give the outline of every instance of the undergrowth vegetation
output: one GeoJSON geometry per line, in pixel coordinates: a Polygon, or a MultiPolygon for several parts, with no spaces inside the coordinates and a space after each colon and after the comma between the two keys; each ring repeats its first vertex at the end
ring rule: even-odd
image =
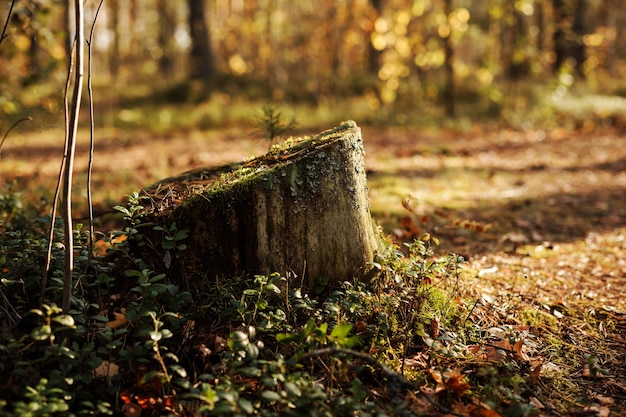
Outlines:
{"type": "MultiPolygon", "coordinates": [[[[132,252],[132,246],[148,244],[139,230],[145,227],[141,196],[131,194],[127,207],[116,207],[126,219],[125,229],[101,236],[92,249],[80,225],[76,231],[74,294],[70,314],[63,314],[60,308],[63,269],[61,244],[55,245],[47,289],[40,288],[50,218],[27,215],[15,193],[4,193],[1,202],[0,308],[2,312],[0,347],[0,408],[4,416],[97,415],[147,416],[152,415],[295,415],[418,415],[422,414],[525,415],[537,412],[541,394],[528,395],[538,382],[541,365],[531,360],[529,351],[541,349],[528,327],[507,325],[486,329],[481,327],[480,300],[464,298],[461,286],[467,271],[462,256],[436,254],[437,237],[427,234],[402,248],[386,241],[374,264],[377,274],[370,283],[345,282],[336,288],[328,288],[322,280],[315,289],[299,286],[301,277],[273,275],[213,280],[194,290],[193,296],[132,252]]],[[[164,230],[170,238],[162,242],[174,255],[185,248],[186,231],[172,227],[164,230]]],[[[57,237],[63,228],[57,223],[57,237]]]]}

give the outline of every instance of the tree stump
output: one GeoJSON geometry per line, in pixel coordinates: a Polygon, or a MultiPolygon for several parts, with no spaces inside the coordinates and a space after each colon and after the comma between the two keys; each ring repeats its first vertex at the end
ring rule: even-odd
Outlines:
{"type": "Polygon", "coordinates": [[[208,279],[237,276],[244,274],[289,274],[312,288],[319,277],[327,277],[330,285],[345,280],[362,279],[369,270],[379,242],[377,232],[370,215],[363,146],[360,128],[351,120],[315,136],[289,140],[273,147],[266,155],[241,164],[228,165],[210,170],[203,169],[190,172],[180,177],[161,181],[146,191],[153,201],[152,220],[166,228],[176,221],[176,230],[187,229],[186,249],[175,254],[168,252],[162,254],[170,275],[180,275],[186,279],[201,277],[208,279]]]}

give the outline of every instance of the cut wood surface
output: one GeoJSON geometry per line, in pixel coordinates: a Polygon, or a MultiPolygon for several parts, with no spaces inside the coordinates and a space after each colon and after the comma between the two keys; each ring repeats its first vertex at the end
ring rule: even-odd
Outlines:
{"type": "Polygon", "coordinates": [[[162,253],[172,274],[188,278],[200,276],[210,278],[273,273],[288,275],[312,287],[320,276],[328,278],[330,283],[362,277],[370,268],[378,243],[377,234],[370,215],[364,160],[364,148],[360,129],[355,122],[349,121],[313,137],[293,138],[273,147],[267,154],[244,163],[194,171],[159,182],[146,191],[154,203],[151,215],[158,224],[169,225],[176,221],[176,229],[188,229],[187,249],[176,254],[162,253]]]}

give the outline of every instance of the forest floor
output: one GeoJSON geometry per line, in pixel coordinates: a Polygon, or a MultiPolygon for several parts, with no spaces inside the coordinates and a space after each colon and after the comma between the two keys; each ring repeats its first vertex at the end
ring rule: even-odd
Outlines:
{"type": "MultiPolygon", "coordinates": [[[[406,128],[383,128],[363,126],[372,213],[377,221],[398,241],[409,240],[427,231],[442,241],[438,251],[457,253],[465,257],[466,280],[461,284],[460,296],[477,301],[472,318],[483,327],[495,329],[510,325],[529,330],[523,354],[538,376],[537,389],[551,400],[536,400],[536,406],[550,415],[553,403],[567,404],[571,415],[626,415],[626,132],[608,128],[589,131],[544,130],[517,131],[477,125],[467,132],[423,131],[406,128]],[[549,393],[541,378],[551,380],[549,393]]],[[[96,215],[106,213],[126,195],[157,180],[201,166],[237,161],[266,152],[268,143],[239,128],[152,137],[148,133],[107,130],[98,131],[92,181],[96,215]]],[[[0,159],[0,183],[11,184],[42,207],[49,204],[60,163],[62,131],[25,134],[13,133],[4,145],[0,159]]],[[[83,214],[88,145],[81,139],[76,167],[77,207],[83,214]]],[[[105,230],[110,224],[99,225],[105,230]]]]}

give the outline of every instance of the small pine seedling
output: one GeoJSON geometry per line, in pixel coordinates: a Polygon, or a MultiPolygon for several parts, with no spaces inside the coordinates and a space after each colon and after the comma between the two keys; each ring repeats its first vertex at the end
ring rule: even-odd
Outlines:
{"type": "Polygon", "coordinates": [[[276,105],[271,103],[263,106],[262,111],[262,115],[255,120],[254,125],[258,130],[270,143],[270,148],[275,139],[282,137],[287,131],[294,129],[297,124],[293,116],[289,122],[286,121],[281,112],[276,105]]]}

